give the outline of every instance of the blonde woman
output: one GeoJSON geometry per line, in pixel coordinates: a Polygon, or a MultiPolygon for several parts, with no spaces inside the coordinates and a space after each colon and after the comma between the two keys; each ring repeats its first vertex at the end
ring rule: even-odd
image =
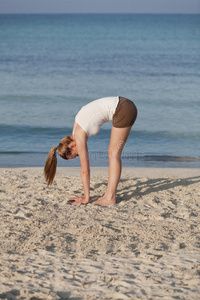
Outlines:
{"type": "Polygon", "coordinates": [[[135,121],[137,116],[137,109],[134,103],[129,99],[121,97],[108,97],[95,100],[84,106],[76,115],[73,130],[71,136],[64,137],[60,142],[58,146],[51,149],[47,158],[44,170],[45,178],[49,186],[52,183],[55,176],[57,163],[56,150],[58,150],[58,154],[65,160],[72,159],[79,156],[81,165],[81,177],[83,185],[84,194],[80,197],[75,197],[70,199],[74,205],[90,203],[90,173],[89,158],[87,144],[87,140],[89,137],[98,133],[102,124],[108,121],[112,121],[113,123],[108,151],[109,163],[109,172],[107,188],[104,195],[92,203],[100,205],[112,205],[116,204],[116,191],[121,173],[121,154],[130,132],[131,128],[135,121]]]}

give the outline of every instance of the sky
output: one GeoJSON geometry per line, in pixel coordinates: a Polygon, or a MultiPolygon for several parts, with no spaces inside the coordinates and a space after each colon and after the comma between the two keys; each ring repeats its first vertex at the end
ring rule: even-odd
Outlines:
{"type": "Polygon", "coordinates": [[[196,13],[200,14],[200,0],[0,0],[0,13],[196,13]]]}

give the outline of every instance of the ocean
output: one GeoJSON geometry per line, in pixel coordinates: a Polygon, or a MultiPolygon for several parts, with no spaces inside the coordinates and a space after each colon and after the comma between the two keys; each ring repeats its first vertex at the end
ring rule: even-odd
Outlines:
{"type": "MultiPolygon", "coordinates": [[[[129,98],[135,103],[138,109],[138,116],[123,152],[122,161],[124,166],[165,167],[200,167],[200,15],[159,15],[137,14],[60,14],[44,15],[0,15],[0,167],[43,166],[50,148],[57,145],[65,135],[71,135],[75,115],[83,105],[98,98],[110,96],[121,96],[129,98]]],[[[110,136],[111,122],[103,125],[98,135],[90,138],[88,144],[91,166],[108,166],[107,150],[110,136]]],[[[65,161],[59,158],[57,166],[80,166],[79,159],[65,161]]]]}

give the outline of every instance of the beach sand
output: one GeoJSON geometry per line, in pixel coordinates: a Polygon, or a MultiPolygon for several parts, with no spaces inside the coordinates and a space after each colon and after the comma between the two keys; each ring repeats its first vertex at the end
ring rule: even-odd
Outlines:
{"type": "MultiPolygon", "coordinates": [[[[44,180],[42,168],[9,168],[0,170],[0,299],[50,299],[54,300],[61,299],[163,299],[200,299],[200,169],[178,169],[124,168],[117,192],[117,205],[108,207],[101,207],[90,204],[77,206],[72,206],[67,203],[69,197],[82,194],[82,187],[79,168],[58,168],[54,184],[48,188],[44,180]]],[[[103,194],[106,188],[108,168],[91,168],[91,196],[95,198],[103,194]]]]}

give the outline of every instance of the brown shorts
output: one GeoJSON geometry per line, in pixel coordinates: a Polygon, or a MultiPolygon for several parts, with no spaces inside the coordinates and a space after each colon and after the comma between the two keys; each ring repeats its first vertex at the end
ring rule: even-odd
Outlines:
{"type": "Polygon", "coordinates": [[[117,106],[116,110],[113,116],[113,126],[117,128],[123,128],[128,127],[133,125],[137,117],[137,109],[134,103],[130,100],[126,98],[120,97],[119,98],[119,102],[117,106]]]}

